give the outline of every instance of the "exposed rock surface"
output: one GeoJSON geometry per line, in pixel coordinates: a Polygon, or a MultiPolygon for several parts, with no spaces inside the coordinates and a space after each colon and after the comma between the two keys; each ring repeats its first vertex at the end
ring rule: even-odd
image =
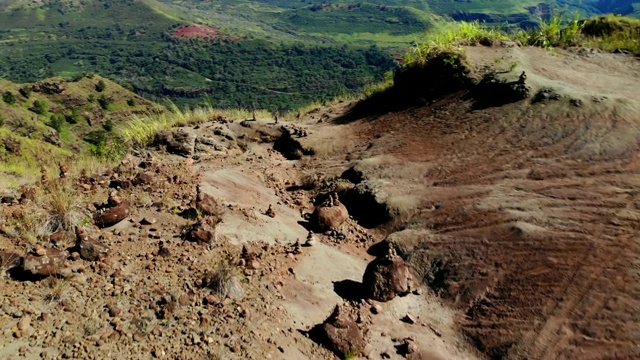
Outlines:
{"type": "Polygon", "coordinates": [[[317,340],[340,357],[345,358],[347,354],[355,355],[362,354],[367,344],[365,340],[363,332],[358,326],[355,319],[344,306],[336,305],[331,315],[320,325],[316,326],[313,331],[316,332],[317,340]]]}
{"type": "Polygon", "coordinates": [[[415,287],[414,279],[410,268],[400,256],[396,255],[394,251],[392,251],[386,255],[380,256],[372,261],[367,267],[363,276],[363,287],[366,297],[372,299],[379,301],[387,301],[391,300],[397,296],[403,296],[409,294],[415,287]]]}
{"type": "Polygon", "coordinates": [[[130,213],[130,203],[127,199],[119,204],[110,208],[102,209],[99,210],[94,213],[94,220],[96,225],[102,228],[111,226],[116,224],[128,217],[130,213]]]}
{"type": "Polygon", "coordinates": [[[37,276],[49,276],[58,274],[63,265],[64,262],[69,255],[68,251],[61,251],[51,248],[46,248],[39,254],[28,254],[24,257],[23,266],[23,270],[37,276]]]}

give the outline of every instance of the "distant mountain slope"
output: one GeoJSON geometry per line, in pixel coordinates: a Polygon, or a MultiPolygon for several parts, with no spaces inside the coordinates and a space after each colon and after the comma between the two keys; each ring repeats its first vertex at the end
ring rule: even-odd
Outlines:
{"type": "Polygon", "coordinates": [[[392,60],[378,48],[354,47],[316,42],[294,42],[294,37],[276,37],[282,40],[265,41],[258,39],[257,32],[234,33],[226,29],[207,28],[206,39],[177,38],[176,34],[184,31],[184,25],[196,20],[196,14],[183,15],[180,11],[152,1],[124,0],[86,0],[82,2],[64,1],[47,1],[37,4],[19,1],[0,6],[0,78],[21,82],[28,82],[55,75],[71,78],[85,72],[95,72],[113,79],[122,84],[129,84],[141,93],[160,100],[166,97],[183,104],[201,103],[205,97],[216,106],[233,107],[247,107],[296,108],[314,100],[360,90],[365,84],[377,80],[394,65],[392,60]]]}

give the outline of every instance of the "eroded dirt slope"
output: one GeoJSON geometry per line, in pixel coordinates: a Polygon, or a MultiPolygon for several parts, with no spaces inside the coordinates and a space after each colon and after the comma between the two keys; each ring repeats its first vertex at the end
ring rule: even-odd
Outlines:
{"type": "Polygon", "coordinates": [[[320,147],[334,137],[342,139],[340,148],[328,149],[324,160],[310,161],[310,166],[337,175],[347,167],[354,167],[348,177],[358,183],[384,205],[394,219],[386,225],[390,241],[396,243],[429,284],[458,312],[457,326],[487,357],[522,359],[598,359],[609,358],[630,359],[640,357],[640,290],[638,267],[640,248],[640,152],[640,93],[636,92],[640,63],[632,57],[600,53],[589,49],[549,52],[541,49],[492,47],[467,49],[467,57],[477,71],[514,62],[517,68],[497,75],[515,83],[522,71],[526,71],[531,94],[526,100],[499,106],[481,107],[463,92],[445,96],[420,107],[357,119],[336,118],[339,125],[316,124],[318,135],[307,143],[320,147]]]}

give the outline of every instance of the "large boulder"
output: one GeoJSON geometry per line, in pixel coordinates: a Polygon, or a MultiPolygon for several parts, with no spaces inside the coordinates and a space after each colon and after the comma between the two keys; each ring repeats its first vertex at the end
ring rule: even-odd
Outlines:
{"type": "Polygon", "coordinates": [[[337,355],[342,358],[346,358],[349,354],[357,356],[363,353],[367,344],[366,343],[363,332],[358,326],[354,317],[350,314],[346,308],[337,304],[332,313],[322,324],[318,325],[312,330],[317,341],[321,343],[326,347],[337,355]]]}
{"type": "Polygon", "coordinates": [[[23,266],[23,271],[31,273],[32,275],[41,276],[50,276],[58,274],[69,254],[67,251],[61,251],[51,248],[41,249],[41,253],[32,254],[28,254],[24,257],[23,266]]]}
{"type": "Polygon", "coordinates": [[[94,220],[96,225],[101,228],[109,227],[118,223],[126,218],[130,215],[130,203],[127,199],[115,206],[108,208],[98,210],[94,214],[94,220]]]}
{"type": "Polygon", "coordinates": [[[412,290],[416,288],[413,275],[411,269],[400,256],[395,255],[393,251],[388,254],[377,258],[368,264],[363,277],[363,288],[366,297],[374,300],[387,302],[399,295],[402,296],[409,294],[412,290]]]}
{"type": "Polygon", "coordinates": [[[339,203],[338,204],[329,206],[317,206],[311,217],[311,222],[313,226],[322,231],[334,229],[338,228],[350,217],[347,208],[343,204],[339,203]]]}

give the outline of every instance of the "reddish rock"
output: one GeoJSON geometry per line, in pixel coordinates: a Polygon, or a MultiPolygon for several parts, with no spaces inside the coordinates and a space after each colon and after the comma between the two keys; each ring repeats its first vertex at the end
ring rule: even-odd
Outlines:
{"type": "Polygon", "coordinates": [[[379,301],[388,301],[399,295],[403,296],[408,294],[415,288],[414,283],[413,276],[409,267],[400,256],[391,254],[379,257],[372,261],[367,267],[363,276],[363,287],[366,297],[372,299],[379,301]]]}
{"type": "Polygon", "coordinates": [[[25,272],[29,272],[34,275],[41,276],[49,276],[57,274],[66,259],[70,254],[66,251],[61,251],[51,248],[46,248],[42,256],[31,254],[27,254],[24,258],[22,267],[25,272]]]}
{"type": "Polygon", "coordinates": [[[353,354],[357,355],[363,353],[367,344],[366,344],[362,330],[358,326],[354,318],[347,311],[347,310],[339,305],[336,305],[332,314],[320,325],[312,331],[316,332],[317,340],[330,350],[337,354],[338,356],[343,357],[347,354],[353,354]]]}
{"type": "Polygon", "coordinates": [[[134,183],[130,180],[122,179],[117,179],[115,180],[111,180],[109,183],[109,188],[118,189],[128,189],[132,187],[134,183]]]}
{"type": "Polygon", "coordinates": [[[154,176],[152,173],[146,172],[141,172],[137,174],[137,176],[132,180],[132,184],[135,186],[152,184],[154,181],[154,176]]]}
{"type": "Polygon", "coordinates": [[[94,220],[97,226],[102,228],[107,227],[114,225],[128,217],[130,213],[130,204],[128,200],[126,200],[115,206],[111,208],[103,209],[99,210],[94,213],[94,220]]]}
{"type": "Polygon", "coordinates": [[[70,247],[74,243],[75,237],[74,233],[70,231],[61,230],[51,234],[49,237],[50,242],[54,244],[57,248],[66,248],[70,247]]]}
{"type": "Polygon", "coordinates": [[[214,237],[214,228],[208,225],[205,221],[200,221],[193,225],[186,234],[187,240],[192,241],[206,243],[211,243],[214,237]]]}
{"type": "Polygon", "coordinates": [[[199,192],[196,199],[196,207],[198,211],[202,214],[208,216],[218,216],[221,214],[222,210],[221,206],[218,203],[213,197],[203,192],[199,192]]]}
{"type": "Polygon", "coordinates": [[[77,243],[79,250],[80,256],[84,259],[90,261],[96,261],[108,254],[109,248],[94,237],[90,236],[83,228],[79,227],[76,230],[77,239],[77,243]]]}
{"type": "Polygon", "coordinates": [[[348,211],[344,205],[340,203],[341,204],[330,206],[321,206],[317,207],[311,217],[311,221],[314,226],[319,229],[323,231],[325,230],[336,229],[346,221],[349,217],[348,211]]]}

